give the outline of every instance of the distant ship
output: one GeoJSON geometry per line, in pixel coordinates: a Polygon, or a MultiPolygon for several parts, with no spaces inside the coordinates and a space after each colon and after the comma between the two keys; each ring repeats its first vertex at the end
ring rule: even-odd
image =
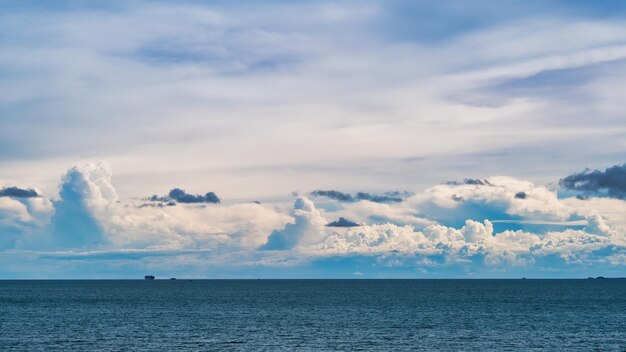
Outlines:
{"type": "Polygon", "coordinates": [[[144,279],[147,280],[154,280],[155,278],[155,276],[151,275],[148,275],[144,276],[144,279]]]}

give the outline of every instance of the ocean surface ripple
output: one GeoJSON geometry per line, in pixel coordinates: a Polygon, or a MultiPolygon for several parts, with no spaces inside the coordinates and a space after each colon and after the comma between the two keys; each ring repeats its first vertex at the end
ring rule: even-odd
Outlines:
{"type": "Polygon", "coordinates": [[[178,280],[138,280],[4,281],[0,281],[0,351],[338,351],[433,351],[528,351],[539,350],[586,351],[591,350],[626,351],[626,280],[616,279],[572,280],[178,280]]]}

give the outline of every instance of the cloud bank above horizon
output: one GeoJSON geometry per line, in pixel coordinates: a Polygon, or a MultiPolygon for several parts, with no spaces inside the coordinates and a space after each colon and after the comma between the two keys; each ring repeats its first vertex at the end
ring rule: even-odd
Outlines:
{"type": "Polygon", "coordinates": [[[531,276],[564,276],[598,272],[620,274],[626,265],[626,200],[600,197],[558,197],[557,192],[530,182],[502,176],[486,178],[480,182],[449,182],[424,189],[400,202],[382,203],[367,199],[346,201],[332,198],[317,204],[307,197],[296,195],[294,204],[248,202],[223,205],[218,202],[195,201],[204,196],[192,196],[194,201],[172,203],[167,206],[145,206],[145,199],[138,198],[131,202],[121,202],[112,181],[112,172],[106,163],[72,166],[63,177],[58,196],[54,198],[31,197],[15,192],[0,198],[0,260],[4,265],[0,274],[7,277],[23,275],[27,277],[85,277],[97,270],[99,277],[137,275],[144,271],[205,277],[249,277],[255,274],[271,277],[350,277],[354,271],[367,277],[500,276],[522,273],[531,276]]]}
{"type": "Polygon", "coordinates": [[[357,271],[365,277],[566,276],[625,275],[626,127],[623,117],[626,62],[626,5],[616,2],[529,1],[521,2],[331,1],[200,2],[191,0],[173,3],[160,1],[55,2],[5,1],[0,14],[0,277],[133,277],[147,272],[199,277],[350,277],[357,271]]]}

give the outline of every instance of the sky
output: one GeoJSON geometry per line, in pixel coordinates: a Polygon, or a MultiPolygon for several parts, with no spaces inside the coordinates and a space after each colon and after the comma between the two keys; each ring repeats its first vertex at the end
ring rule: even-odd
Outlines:
{"type": "Polygon", "coordinates": [[[0,1],[0,278],[141,278],[145,275],[197,278],[484,278],[626,276],[626,100],[626,4],[618,1],[448,1],[175,1],[0,1]]]}

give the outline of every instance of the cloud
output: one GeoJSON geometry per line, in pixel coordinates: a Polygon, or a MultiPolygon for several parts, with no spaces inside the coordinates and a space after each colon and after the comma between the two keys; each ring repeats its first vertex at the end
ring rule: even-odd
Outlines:
{"type": "Polygon", "coordinates": [[[261,250],[284,250],[293,248],[299,245],[310,245],[319,242],[322,238],[324,234],[323,229],[326,221],[315,207],[312,201],[304,197],[298,197],[294,204],[292,215],[295,221],[287,224],[282,229],[273,231],[267,239],[267,243],[259,248],[261,250]]]}
{"type": "MultiPolygon", "coordinates": [[[[11,233],[10,240],[8,234],[0,246],[4,248],[37,249],[65,249],[80,250],[145,249],[152,250],[205,248],[220,251],[258,247],[265,242],[271,230],[286,223],[289,216],[280,212],[280,207],[249,202],[217,207],[174,207],[164,203],[126,204],[120,201],[112,181],[112,172],[107,163],[91,163],[70,168],[62,178],[58,199],[51,201],[43,197],[31,198],[0,197],[0,233],[11,233]]],[[[186,202],[185,193],[173,192],[174,196],[186,202]]],[[[211,196],[192,196],[194,200],[211,200],[211,196]]]]}
{"type": "Polygon", "coordinates": [[[351,202],[355,201],[355,198],[350,194],[345,193],[333,190],[315,190],[310,194],[314,196],[325,197],[336,200],[341,201],[347,202],[351,202]]]}
{"type": "Polygon", "coordinates": [[[350,254],[361,253],[359,254],[394,252],[415,252],[421,250],[421,245],[427,243],[426,238],[420,233],[414,231],[413,227],[409,226],[399,226],[391,224],[379,224],[348,229],[346,233],[334,232],[328,233],[323,242],[314,247],[318,255],[327,255],[350,254]]]}
{"type": "Polygon", "coordinates": [[[393,203],[402,202],[406,198],[412,194],[408,192],[400,192],[398,191],[386,192],[381,195],[378,195],[365,192],[358,192],[354,195],[334,190],[315,190],[309,194],[318,197],[324,197],[343,202],[356,202],[364,200],[379,203],[393,203]]]}
{"type": "Polygon", "coordinates": [[[613,160],[624,153],[624,130],[620,129],[624,104],[618,93],[623,85],[623,43],[626,38],[623,20],[599,18],[585,11],[572,13],[551,5],[533,5],[486,18],[466,6],[413,4],[408,12],[406,3],[308,2],[292,5],[276,2],[254,9],[242,4],[141,2],[133,6],[103,7],[85,5],[60,10],[57,6],[13,7],[1,13],[2,49],[3,102],[11,108],[2,110],[0,151],[7,174],[23,175],[33,185],[65,167],[64,161],[80,155],[103,155],[128,176],[118,180],[122,189],[160,189],[172,179],[188,178],[195,187],[210,177],[215,189],[229,189],[229,197],[269,197],[288,189],[313,189],[322,183],[339,190],[376,185],[390,189],[411,189],[454,176],[457,168],[473,174],[510,174],[534,178],[550,164],[555,175],[575,162],[560,155],[613,160]],[[553,89],[535,75],[556,71],[567,78],[577,69],[586,69],[585,79],[553,89]],[[519,90],[501,89],[509,80],[530,78],[531,88],[519,90]],[[457,26],[458,8],[466,8],[462,15],[473,19],[470,26],[457,26]],[[406,21],[416,16],[435,20],[441,26],[427,26],[428,21],[406,21]],[[28,124],[32,133],[24,136],[22,124],[28,124]],[[45,30],[33,31],[31,23],[39,23],[45,30]],[[588,138],[584,146],[571,136],[588,138]],[[21,116],[19,124],[9,116],[21,116]],[[51,167],[39,167],[42,159],[51,167]]]}
{"type": "Polygon", "coordinates": [[[328,227],[356,227],[361,225],[357,223],[349,220],[343,217],[341,217],[337,220],[329,223],[325,225],[328,227]]]}
{"type": "Polygon", "coordinates": [[[463,182],[453,181],[446,182],[447,185],[486,185],[491,186],[492,184],[486,179],[479,179],[465,178],[463,182]]]}
{"type": "Polygon", "coordinates": [[[559,185],[565,189],[580,192],[585,196],[591,196],[608,197],[620,199],[626,199],[626,164],[621,165],[617,165],[607,168],[603,171],[597,170],[592,171],[588,169],[581,172],[570,175],[560,180],[559,185]]]}
{"type": "Polygon", "coordinates": [[[155,195],[147,199],[151,201],[156,201],[168,203],[168,205],[171,205],[170,202],[187,203],[208,203],[219,204],[220,200],[218,196],[213,192],[208,192],[204,195],[195,195],[186,193],[185,191],[179,188],[175,188],[170,191],[168,195],[164,197],[160,197],[155,195]]]}
{"type": "Polygon", "coordinates": [[[158,201],[154,198],[157,196],[154,196],[150,198],[149,199],[154,202],[152,203],[144,203],[138,206],[139,208],[150,207],[161,207],[161,208],[165,206],[175,206],[176,204],[176,202],[169,200],[171,201],[163,202],[158,201]]]}
{"type": "Polygon", "coordinates": [[[342,202],[338,204],[328,204],[320,201],[319,207],[324,209],[329,215],[333,213],[361,224],[384,223],[390,223],[402,226],[409,224],[421,228],[426,226],[435,222],[435,221],[427,218],[418,212],[415,206],[406,202],[394,203],[378,203],[366,201],[360,202],[342,202]]]}
{"type": "Polygon", "coordinates": [[[6,196],[0,198],[0,249],[10,249],[20,245],[25,238],[33,238],[37,241],[41,241],[40,235],[43,229],[49,225],[50,219],[54,211],[52,204],[48,199],[38,196],[30,197],[32,188],[26,190],[26,197],[22,197],[23,192],[19,191],[17,192],[10,190],[6,196]]]}
{"type": "Polygon", "coordinates": [[[405,201],[418,209],[416,211],[426,217],[450,226],[461,226],[466,219],[517,220],[550,221],[554,222],[578,219],[574,211],[559,200],[556,193],[543,186],[535,185],[531,182],[520,180],[510,177],[499,176],[480,180],[471,180],[461,183],[449,183],[430,187],[410,198],[405,201]]]}
{"type": "Polygon", "coordinates": [[[601,216],[597,214],[594,214],[587,217],[587,224],[585,228],[585,231],[592,234],[602,235],[609,236],[614,234],[614,230],[609,226],[601,216]]]}
{"type": "Polygon", "coordinates": [[[7,197],[24,198],[28,198],[39,197],[39,195],[36,190],[32,189],[24,189],[16,187],[12,186],[14,187],[7,187],[0,189],[0,197],[7,197]]]}
{"type": "Polygon", "coordinates": [[[72,167],[63,177],[59,193],[60,199],[53,202],[54,206],[54,214],[51,220],[52,233],[54,246],[65,248],[96,248],[104,246],[108,239],[99,218],[106,217],[110,214],[110,209],[117,200],[117,194],[111,183],[112,174],[108,165],[101,163],[72,167]]]}
{"type": "Polygon", "coordinates": [[[369,277],[373,267],[389,270],[419,269],[423,273],[461,270],[472,272],[516,268],[531,270],[565,269],[569,267],[600,266],[610,269],[619,266],[626,251],[626,233],[609,210],[620,213],[626,202],[616,199],[596,198],[581,200],[572,197],[561,201],[545,187],[506,177],[489,177],[480,182],[437,185],[421,192],[401,203],[341,202],[338,206],[318,209],[310,198],[297,197],[290,212],[281,204],[247,202],[216,207],[154,206],[139,207],[135,204],[121,202],[113,185],[112,172],[106,163],[74,166],[63,176],[58,199],[49,202],[45,197],[24,198],[0,197],[0,263],[7,249],[66,267],[83,263],[140,267],[147,264],[162,269],[167,262],[169,267],[217,267],[233,270],[237,268],[301,268],[340,262],[346,275],[367,269],[369,277]],[[490,220],[492,215],[502,216],[508,213],[524,219],[559,217],[561,212],[567,217],[580,216],[582,224],[573,229],[566,223],[558,231],[546,226],[543,231],[496,229],[509,224],[490,220]],[[481,203],[487,211],[475,218],[468,217],[458,225],[446,225],[450,220],[467,216],[470,208],[481,203]],[[437,215],[432,206],[446,211],[444,220],[436,222],[426,216],[437,215]],[[462,195],[462,202],[449,199],[452,194],[462,195]],[[517,197],[518,192],[525,192],[526,198],[517,197]],[[331,216],[339,220],[331,222],[326,219],[331,216]],[[360,223],[346,219],[368,220],[360,223]]]}
{"type": "MultiPolygon", "coordinates": [[[[233,263],[235,250],[244,263],[299,263],[308,238],[319,240],[348,234],[377,250],[353,253],[378,253],[390,262],[407,253],[434,251],[441,257],[418,258],[413,264],[468,260],[472,255],[532,261],[546,236],[576,237],[580,243],[596,238],[616,252],[624,231],[624,189],[597,176],[579,175],[574,191],[589,199],[560,199],[543,183],[588,159],[613,165],[626,151],[623,123],[626,52],[626,25],[620,16],[608,18],[593,1],[566,7],[540,2],[520,6],[410,3],[383,2],[272,2],[263,7],[196,1],[183,3],[143,2],[102,7],[84,3],[78,6],[30,5],[10,6],[0,13],[0,77],[0,132],[3,185],[44,185],[40,197],[0,196],[0,235],[6,248],[26,248],[41,242],[41,248],[55,248],[45,240],[80,251],[142,249],[149,251],[201,249],[211,253],[192,260],[185,253],[171,260],[233,263]],[[215,190],[227,190],[229,199],[260,199],[264,203],[214,206],[166,206],[174,203],[216,201],[217,196],[178,193],[142,207],[128,200],[168,185],[179,179],[188,189],[201,189],[209,179],[215,190]],[[68,160],[85,159],[84,155],[99,155],[116,165],[121,200],[111,190],[114,181],[97,167],[82,166],[67,174],[58,197],[44,198],[56,191],[57,177],[68,160]],[[302,209],[304,219],[289,213],[285,190],[328,188],[315,212],[302,209]],[[419,189],[462,175],[495,175],[514,175],[517,179],[479,178],[428,188],[409,198],[403,194],[345,193],[331,190],[419,189]],[[334,228],[317,224],[340,216],[366,226],[334,228]],[[282,238],[290,250],[255,252],[271,236],[274,243],[282,238]],[[405,250],[399,243],[414,243],[421,250],[405,250]],[[485,7],[497,15],[484,17],[485,7]]],[[[623,5],[610,5],[614,13],[623,13],[623,5]]],[[[603,260],[602,253],[581,261],[603,260]]],[[[624,256],[613,252],[616,262],[624,256]]]]}
{"type": "Polygon", "coordinates": [[[369,255],[394,256],[400,265],[411,265],[418,257],[421,266],[429,266],[452,265],[463,262],[474,267],[484,265],[493,267],[498,265],[531,266],[538,262],[549,267],[553,265],[590,265],[595,262],[608,262],[610,257],[616,257],[625,252],[624,235],[615,233],[613,229],[602,224],[598,232],[598,218],[589,218],[590,226],[584,230],[566,229],[562,231],[553,231],[542,235],[521,231],[504,231],[495,233],[492,224],[487,220],[482,223],[468,219],[462,228],[447,227],[440,225],[431,225],[418,232],[410,226],[400,226],[389,224],[364,226],[348,230],[344,233],[335,232],[326,234],[323,242],[311,247],[312,253],[319,256],[354,255],[369,255]]]}

